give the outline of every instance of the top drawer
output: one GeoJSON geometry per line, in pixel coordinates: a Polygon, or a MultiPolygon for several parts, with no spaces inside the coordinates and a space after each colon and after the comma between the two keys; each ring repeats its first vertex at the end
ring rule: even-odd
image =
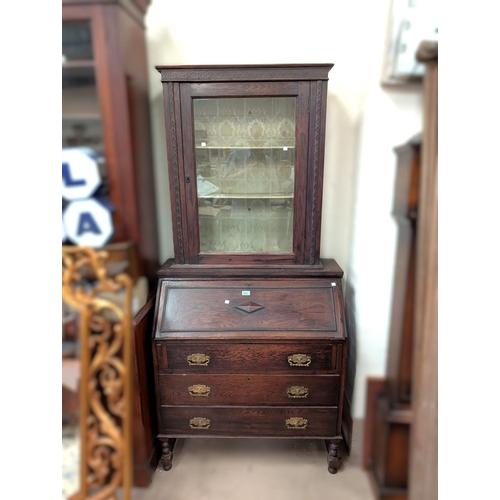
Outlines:
{"type": "Polygon", "coordinates": [[[323,343],[290,343],[276,344],[254,343],[250,344],[231,342],[208,343],[190,342],[156,342],[156,365],[159,374],[178,373],[263,373],[269,372],[302,374],[300,373],[330,373],[341,369],[342,357],[342,347],[340,343],[329,344],[323,343]]]}
{"type": "Polygon", "coordinates": [[[156,331],[156,339],[179,337],[200,337],[207,333],[218,334],[231,332],[240,339],[243,332],[292,332],[312,334],[319,334],[325,337],[342,337],[338,330],[338,312],[337,282],[322,280],[286,281],[234,281],[230,282],[176,281],[163,280],[160,285],[156,331]]]}

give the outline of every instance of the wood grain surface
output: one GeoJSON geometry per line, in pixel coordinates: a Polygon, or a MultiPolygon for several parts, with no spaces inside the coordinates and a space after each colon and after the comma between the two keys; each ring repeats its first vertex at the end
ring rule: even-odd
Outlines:
{"type": "Polygon", "coordinates": [[[327,439],[336,435],[337,411],[335,407],[239,407],[222,407],[162,406],[160,411],[162,422],[161,434],[179,437],[188,436],[206,437],[217,436],[259,437],[314,437],[327,439]],[[307,419],[307,425],[305,429],[289,429],[286,425],[286,420],[295,417],[307,419]],[[210,420],[210,427],[202,429],[192,429],[189,424],[189,420],[197,417],[205,418],[210,420]]]}
{"type": "Polygon", "coordinates": [[[167,374],[177,371],[185,373],[281,373],[297,374],[328,373],[341,368],[337,366],[337,345],[304,343],[279,344],[275,343],[231,343],[227,342],[211,343],[189,342],[155,342],[158,363],[157,368],[159,373],[167,374]],[[291,366],[287,357],[295,354],[304,354],[311,357],[310,366],[291,366]],[[193,354],[203,354],[210,357],[209,363],[205,366],[190,365],[186,358],[193,354]]]}
{"type": "Polygon", "coordinates": [[[183,374],[161,375],[159,379],[160,405],[170,405],[174,404],[202,406],[211,405],[279,405],[302,406],[338,406],[340,375],[265,375],[261,374],[243,375],[202,374],[198,375],[183,374]],[[198,385],[205,386],[205,391],[209,395],[192,395],[188,388],[198,385]],[[306,397],[291,397],[296,393],[306,397]],[[290,388],[301,388],[295,392],[290,388]]]}

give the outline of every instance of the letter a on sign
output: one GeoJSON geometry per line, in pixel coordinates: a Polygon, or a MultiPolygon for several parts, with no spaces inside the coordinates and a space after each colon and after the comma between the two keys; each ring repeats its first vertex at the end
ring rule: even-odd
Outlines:
{"type": "Polygon", "coordinates": [[[106,244],[113,234],[113,229],[111,211],[100,203],[94,199],[72,201],[66,208],[63,214],[63,221],[67,236],[69,240],[78,245],[88,246],[94,248],[99,248],[106,244]]]}
{"type": "Polygon", "coordinates": [[[93,217],[92,213],[88,212],[82,212],[80,215],[77,232],[78,237],[79,236],[86,232],[91,232],[95,234],[101,234],[102,232],[93,217]]]}

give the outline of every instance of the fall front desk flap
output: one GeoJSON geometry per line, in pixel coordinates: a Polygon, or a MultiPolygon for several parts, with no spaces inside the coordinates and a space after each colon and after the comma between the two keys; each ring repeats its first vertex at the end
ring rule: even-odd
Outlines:
{"type": "Polygon", "coordinates": [[[338,294],[339,280],[304,280],[299,285],[296,281],[259,281],[205,282],[183,281],[178,282],[165,280],[161,283],[158,307],[158,320],[156,328],[156,338],[166,338],[180,335],[172,333],[177,332],[184,336],[191,332],[223,332],[300,332],[333,338],[344,338],[339,325],[342,321],[339,315],[340,301],[338,294]]]}

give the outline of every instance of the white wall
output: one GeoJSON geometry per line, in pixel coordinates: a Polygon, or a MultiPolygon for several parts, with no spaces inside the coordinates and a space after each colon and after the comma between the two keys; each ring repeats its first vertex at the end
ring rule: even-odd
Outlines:
{"type": "Polygon", "coordinates": [[[353,414],[356,419],[364,416],[366,375],[383,375],[385,368],[389,325],[396,229],[391,213],[395,167],[394,147],[400,145],[421,129],[421,89],[384,89],[380,85],[390,0],[345,0],[290,2],[255,0],[242,9],[240,3],[217,0],[181,2],[153,0],[146,17],[150,87],[161,253],[162,261],[173,256],[172,233],[165,144],[162,87],[154,65],[202,64],[336,63],[330,74],[327,117],[321,257],[336,259],[346,272],[347,281],[354,294],[350,310],[355,316],[358,359],[353,414]]]}

